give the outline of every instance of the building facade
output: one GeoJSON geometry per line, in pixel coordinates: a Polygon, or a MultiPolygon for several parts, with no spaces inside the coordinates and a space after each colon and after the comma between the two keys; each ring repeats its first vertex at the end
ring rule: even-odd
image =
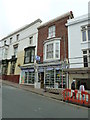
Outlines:
{"type": "Polygon", "coordinates": [[[77,18],[73,18],[75,19],[69,20],[67,21],[68,33],[68,45],[69,65],[69,69],[65,71],[68,71],[69,75],[69,86],[71,89],[71,83],[73,80],[74,78],[76,81],[76,88],[79,89],[80,84],[84,84],[86,90],[90,89],[90,23],[89,25],[90,21],[90,17],[89,19],[88,15],[84,15],[77,18]]]}
{"type": "Polygon", "coordinates": [[[73,17],[72,11],[62,15],[54,19],[49,21],[46,23],[41,25],[38,29],[38,40],[37,55],[40,56],[40,61],[38,63],[38,78],[41,84],[42,89],[44,86],[52,88],[60,88],[64,87],[64,88],[68,87],[67,74],[66,75],[63,71],[63,69],[67,67],[68,61],[68,30],[66,26],[64,25],[66,24],[68,19],[72,19],[73,17]]]}
{"type": "MultiPolygon", "coordinates": [[[[18,82],[19,84],[19,79],[21,71],[23,71],[24,74],[26,69],[27,72],[27,65],[31,65],[35,63],[35,57],[37,54],[37,45],[38,29],[36,29],[40,26],[41,22],[40,18],[39,20],[38,18],[37,20],[21,28],[7,36],[0,41],[1,43],[1,48],[0,48],[2,52],[1,53],[2,56],[1,61],[1,65],[0,65],[2,69],[2,79],[10,80],[14,82],[18,82]]],[[[26,83],[27,85],[28,82],[23,77],[23,83],[26,83]]],[[[21,82],[22,84],[22,81],[21,82]]]]}

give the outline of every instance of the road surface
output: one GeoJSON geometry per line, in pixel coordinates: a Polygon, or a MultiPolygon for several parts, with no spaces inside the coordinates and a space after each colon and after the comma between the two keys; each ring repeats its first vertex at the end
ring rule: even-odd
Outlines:
{"type": "Polygon", "coordinates": [[[67,103],[64,103],[60,101],[45,97],[34,93],[17,88],[11,87],[12,86],[3,85],[2,90],[2,117],[5,118],[88,118],[88,109],[83,107],[78,107],[75,105],[71,105],[67,103]]]}

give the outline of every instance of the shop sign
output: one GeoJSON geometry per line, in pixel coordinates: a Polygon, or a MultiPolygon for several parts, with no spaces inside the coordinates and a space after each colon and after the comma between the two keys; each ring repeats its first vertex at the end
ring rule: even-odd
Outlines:
{"type": "Polygon", "coordinates": [[[49,67],[45,70],[50,71],[48,70],[52,70],[54,69],[49,67]]]}
{"type": "Polygon", "coordinates": [[[40,56],[35,56],[35,60],[37,61],[40,61],[40,56]]]}

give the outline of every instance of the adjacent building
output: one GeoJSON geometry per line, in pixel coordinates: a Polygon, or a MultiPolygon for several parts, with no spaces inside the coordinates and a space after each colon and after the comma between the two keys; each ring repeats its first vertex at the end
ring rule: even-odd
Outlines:
{"type": "Polygon", "coordinates": [[[76,87],[78,90],[81,83],[84,84],[86,90],[90,90],[90,23],[89,25],[90,21],[90,17],[88,15],[84,15],[77,18],[74,18],[70,20],[68,20],[66,26],[67,24],[68,30],[68,51],[69,65],[69,69],[65,71],[67,71],[69,75],[69,88],[71,88],[71,83],[73,80],[74,78],[76,81],[76,87]]]}
{"type": "Polygon", "coordinates": [[[0,64],[1,62],[0,66],[2,69],[2,79],[4,79],[19,83],[19,79],[21,71],[22,71],[24,75],[25,74],[25,76],[21,79],[20,83],[24,83],[26,84],[30,83],[33,84],[34,82],[33,77],[35,77],[31,72],[33,71],[29,71],[28,67],[30,65],[34,66],[34,65],[36,61],[35,62],[35,57],[37,54],[37,46],[38,30],[37,28],[39,27],[42,21],[39,19],[37,19],[37,20],[17,30],[4,38],[0,41],[1,45],[0,47],[1,51],[0,56],[1,54],[0,60],[0,64]],[[27,75],[25,73],[26,70],[27,72],[27,70],[30,72],[29,75],[28,75],[30,79],[27,79],[27,75]]]}

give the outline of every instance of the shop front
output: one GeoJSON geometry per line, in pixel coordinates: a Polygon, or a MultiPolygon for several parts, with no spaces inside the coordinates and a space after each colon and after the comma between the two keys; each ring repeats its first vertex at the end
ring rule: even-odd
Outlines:
{"type": "Polygon", "coordinates": [[[46,87],[47,88],[63,88],[61,87],[66,88],[67,87],[66,83],[67,85],[67,80],[66,82],[67,78],[65,77],[67,77],[65,73],[63,71],[61,67],[61,66],[56,65],[58,66],[51,65],[53,66],[47,66],[43,64],[41,68],[40,66],[38,70],[38,75],[39,77],[37,78],[41,78],[38,80],[41,82],[41,86],[44,86],[42,88],[46,87]]]}
{"type": "Polygon", "coordinates": [[[67,72],[69,77],[69,87],[71,90],[71,84],[73,80],[76,80],[75,84],[75,88],[79,90],[80,85],[83,84],[85,88],[85,90],[90,90],[90,68],[75,68],[77,69],[73,68],[70,68],[64,71],[67,72]]]}
{"type": "Polygon", "coordinates": [[[27,69],[29,68],[23,69],[22,67],[20,77],[20,84],[34,85],[35,81],[35,69],[33,68],[27,69]]]}

